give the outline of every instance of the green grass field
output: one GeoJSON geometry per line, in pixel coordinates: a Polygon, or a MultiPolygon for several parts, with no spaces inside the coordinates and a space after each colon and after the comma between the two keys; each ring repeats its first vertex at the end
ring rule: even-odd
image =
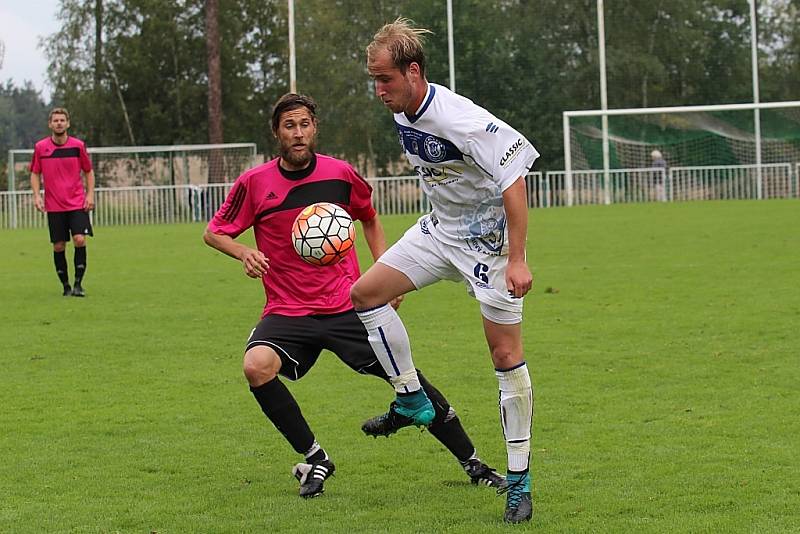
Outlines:
{"type": "MultiPolygon", "coordinates": [[[[306,379],[290,385],[318,438],[337,464],[337,475],[326,483],[326,495],[308,502],[300,499],[290,469],[300,459],[259,411],[240,372],[242,347],[264,304],[260,284],[245,277],[238,263],[207,248],[201,241],[202,225],[99,228],[90,243],[85,299],[61,297],[45,230],[0,231],[0,532],[161,532],[478,532],[503,531],[586,532],[800,532],[800,202],[795,200],[570,208],[532,211],[528,252],[537,282],[525,305],[525,344],[536,396],[532,461],[535,515],[531,525],[505,526],[500,522],[504,501],[487,488],[471,486],[456,462],[429,434],[409,429],[382,441],[364,437],[359,429],[362,420],[383,411],[394,394],[381,381],[353,374],[328,353],[306,379]]],[[[416,363],[455,405],[483,460],[504,469],[505,455],[497,413],[497,386],[482,334],[477,307],[459,284],[441,283],[407,298],[401,309],[415,349],[416,363]]],[[[383,220],[391,242],[415,219],[389,216],[383,220]]]]}

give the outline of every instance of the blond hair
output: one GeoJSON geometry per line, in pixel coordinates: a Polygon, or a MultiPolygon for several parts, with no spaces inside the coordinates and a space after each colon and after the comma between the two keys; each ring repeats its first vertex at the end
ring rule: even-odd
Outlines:
{"type": "Polygon", "coordinates": [[[52,109],[49,113],[48,118],[48,122],[52,121],[52,116],[56,114],[61,114],[65,116],[68,122],[70,119],[69,113],[66,108],[61,107],[57,107],[52,109]]]}
{"type": "Polygon", "coordinates": [[[379,29],[366,49],[368,60],[379,50],[384,48],[389,51],[394,64],[403,74],[412,63],[418,63],[421,75],[425,76],[426,61],[423,47],[424,35],[434,33],[429,30],[422,28],[416,28],[412,27],[413,21],[406,18],[400,17],[393,22],[385,25],[379,29]]]}

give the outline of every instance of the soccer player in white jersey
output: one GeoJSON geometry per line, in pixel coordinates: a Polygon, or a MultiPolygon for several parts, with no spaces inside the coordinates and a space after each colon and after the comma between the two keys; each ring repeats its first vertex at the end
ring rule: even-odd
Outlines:
{"type": "Polygon", "coordinates": [[[427,80],[421,36],[429,31],[412,27],[409,20],[401,18],[380,28],[367,48],[367,64],[377,95],[391,111],[406,156],[417,172],[432,208],[354,284],[351,290],[352,301],[369,334],[371,344],[398,393],[389,414],[405,418],[408,425],[426,425],[433,413],[415,372],[408,335],[399,316],[388,303],[400,295],[444,279],[465,282],[468,292],[479,301],[486,338],[499,383],[501,420],[508,456],[508,486],[497,491],[507,494],[504,520],[515,524],[532,518],[529,469],[530,441],[533,406],[532,386],[523,353],[521,330],[523,296],[532,288],[532,278],[525,256],[528,208],[524,178],[540,154],[522,134],[471,101],[427,80]]]}

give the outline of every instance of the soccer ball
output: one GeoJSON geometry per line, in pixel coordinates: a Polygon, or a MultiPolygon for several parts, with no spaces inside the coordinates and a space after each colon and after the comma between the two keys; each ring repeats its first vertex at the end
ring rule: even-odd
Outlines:
{"type": "Polygon", "coordinates": [[[301,258],[312,265],[325,266],[337,263],[347,254],[354,245],[355,239],[355,233],[352,219],[344,209],[334,204],[326,202],[319,202],[306,207],[299,213],[292,226],[292,240],[296,251],[301,258]]]}

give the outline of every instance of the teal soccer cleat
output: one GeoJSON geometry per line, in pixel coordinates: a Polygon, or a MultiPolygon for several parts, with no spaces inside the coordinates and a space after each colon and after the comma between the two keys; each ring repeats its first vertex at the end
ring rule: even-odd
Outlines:
{"type": "Polygon", "coordinates": [[[530,480],[528,472],[523,473],[508,473],[506,486],[498,489],[497,494],[507,494],[507,500],[504,515],[504,521],[508,523],[520,523],[531,519],[533,511],[530,490],[530,480]]]}
{"type": "Polygon", "coordinates": [[[432,404],[424,391],[421,389],[411,394],[405,395],[398,395],[395,402],[395,411],[400,415],[411,419],[413,424],[417,426],[426,426],[432,423],[435,416],[435,412],[432,404]]]}

